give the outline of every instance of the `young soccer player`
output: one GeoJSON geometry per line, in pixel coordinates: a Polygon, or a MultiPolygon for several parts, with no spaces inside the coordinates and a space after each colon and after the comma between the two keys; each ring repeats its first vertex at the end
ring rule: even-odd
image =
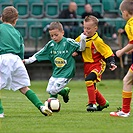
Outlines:
{"type": "MultiPolygon", "coordinates": [[[[133,49],[133,0],[123,0],[121,4],[120,3],[120,8],[122,15],[122,16],[127,22],[125,26],[125,30],[129,40],[128,44],[123,48],[120,50],[116,51],[116,55],[119,57],[121,57],[124,53],[129,52],[133,49]]],[[[122,105],[122,109],[117,111],[118,112],[111,112],[110,115],[111,116],[123,117],[127,117],[130,116],[131,105],[132,93],[133,74],[133,64],[132,64],[129,69],[127,73],[123,79],[123,85],[122,98],[123,100],[122,105]]]]}
{"type": "MultiPolygon", "coordinates": [[[[13,6],[9,6],[5,8],[2,13],[2,19],[3,23],[1,24],[0,25],[0,90],[2,89],[6,89],[8,90],[13,89],[11,90],[16,91],[18,90],[28,98],[41,112],[43,114],[47,116],[48,115],[52,115],[52,111],[50,110],[46,107],[44,105],[39,99],[34,92],[27,87],[28,86],[30,86],[30,80],[27,72],[22,60],[24,57],[24,44],[23,39],[20,33],[14,27],[18,18],[18,12],[13,6]]],[[[4,118],[4,112],[1,101],[1,97],[0,99],[0,118],[4,118]]]]}
{"type": "Polygon", "coordinates": [[[101,81],[101,77],[103,72],[104,72],[106,65],[106,61],[110,64],[110,68],[112,71],[116,69],[117,67],[115,64],[114,54],[113,53],[110,47],[106,44],[104,42],[98,35],[97,31],[98,29],[98,20],[96,17],[92,16],[86,16],[83,23],[84,27],[84,31],[80,36],[76,38],[76,41],[80,42],[81,40],[86,42],[85,50],[82,52],[82,56],[84,64],[84,69],[85,81],[87,89],[88,95],[88,100],[87,111],[101,111],[109,106],[109,103],[100,92],[97,88],[96,85],[96,83],[101,81]],[[98,106],[96,105],[97,103],[98,105],[98,106]]]}
{"type": "Polygon", "coordinates": [[[25,64],[29,64],[37,60],[38,61],[50,60],[52,64],[53,68],[53,72],[51,77],[50,77],[48,85],[46,90],[50,95],[50,97],[54,97],[57,98],[58,94],[62,96],[65,103],[67,103],[69,99],[69,95],[70,89],[71,88],[65,87],[72,78],[74,77],[75,73],[75,61],[72,55],[75,51],[82,50],[82,47],[80,47],[79,43],[75,42],[75,40],[69,38],[65,38],[64,35],[64,31],[61,23],[59,22],[51,22],[49,26],[49,33],[51,37],[52,40],[47,43],[40,51],[36,53],[31,57],[29,59],[25,59],[24,62],[25,64]]]}

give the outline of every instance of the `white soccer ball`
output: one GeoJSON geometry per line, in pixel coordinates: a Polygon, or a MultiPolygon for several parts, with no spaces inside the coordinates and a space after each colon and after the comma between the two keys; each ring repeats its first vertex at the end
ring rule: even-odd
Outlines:
{"type": "Polygon", "coordinates": [[[60,110],[61,105],[60,101],[56,98],[48,98],[45,102],[45,106],[46,106],[51,110],[54,112],[59,112],[60,110]]]}

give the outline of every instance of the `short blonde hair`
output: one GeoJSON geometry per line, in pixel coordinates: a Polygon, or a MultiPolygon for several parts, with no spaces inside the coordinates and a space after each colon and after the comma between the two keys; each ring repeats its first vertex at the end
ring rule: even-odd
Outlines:
{"type": "Polygon", "coordinates": [[[8,22],[12,24],[14,24],[14,23],[18,18],[18,13],[17,9],[12,6],[8,6],[6,7],[5,7],[2,13],[2,21],[4,22],[8,22]]]}
{"type": "Polygon", "coordinates": [[[89,15],[90,16],[86,16],[84,20],[86,22],[93,21],[96,26],[98,26],[98,23],[99,21],[95,16],[89,15]]]}
{"type": "Polygon", "coordinates": [[[123,0],[120,5],[120,10],[123,11],[127,11],[129,14],[133,15],[133,0],[123,0]]]}
{"type": "Polygon", "coordinates": [[[61,23],[59,22],[51,22],[49,26],[49,30],[59,29],[57,30],[62,31],[63,31],[63,27],[61,23]]]}

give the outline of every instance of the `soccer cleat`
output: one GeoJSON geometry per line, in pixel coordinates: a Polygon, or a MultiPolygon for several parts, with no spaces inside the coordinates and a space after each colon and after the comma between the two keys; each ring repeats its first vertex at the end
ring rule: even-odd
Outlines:
{"type": "Polygon", "coordinates": [[[88,104],[87,107],[87,111],[89,112],[93,112],[97,110],[97,108],[96,104],[88,104]]]}
{"type": "Polygon", "coordinates": [[[126,113],[125,113],[122,111],[119,111],[115,112],[110,112],[110,116],[119,117],[129,117],[130,116],[130,112],[126,113]]]}
{"type": "Polygon", "coordinates": [[[1,113],[0,116],[0,118],[4,118],[4,113],[1,113]]]}
{"type": "Polygon", "coordinates": [[[104,106],[102,106],[98,105],[97,107],[97,111],[101,111],[105,108],[109,107],[109,103],[106,99],[106,102],[104,106]]]}
{"type": "Polygon", "coordinates": [[[49,109],[47,108],[49,107],[44,106],[40,106],[40,110],[43,115],[47,116],[51,116],[52,115],[52,111],[49,109]]]}
{"type": "Polygon", "coordinates": [[[70,88],[66,87],[63,89],[67,92],[66,93],[63,97],[64,102],[67,103],[69,100],[69,96],[70,88]]]}

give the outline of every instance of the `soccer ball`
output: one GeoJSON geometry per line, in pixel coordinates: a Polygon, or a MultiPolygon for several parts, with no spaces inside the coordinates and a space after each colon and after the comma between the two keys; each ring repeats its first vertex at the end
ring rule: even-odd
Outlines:
{"type": "Polygon", "coordinates": [[[45,106],[47,106],[51,111],[55,112],[59,112],[60,110],[61,105],[60,101],[56,98],[48,98],[45,102],[45,106]]]}

